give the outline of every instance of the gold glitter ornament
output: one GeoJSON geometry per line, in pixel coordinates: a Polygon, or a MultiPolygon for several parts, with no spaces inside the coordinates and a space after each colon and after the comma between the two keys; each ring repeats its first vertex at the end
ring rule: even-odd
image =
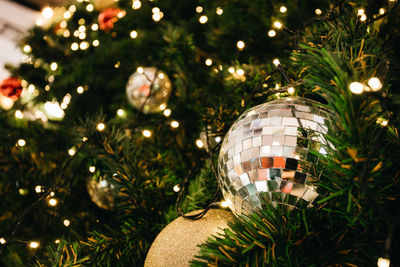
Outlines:
{"type": "MultiPolygon", "coordinates": [[[[207,212],[205,216],[198,220],[192,220],[181,217],[178,218],[166,226],[156,238],[149,250],[144,265],[146,267],[169,267],[167,266],[179,267],[190,266],[190,261],[194,259],[200,249],[198,246],[206,241],[209,236],[223,233],[223,229],[228,227],[228,221],[233,218],[233,214],[231,212],[224,210],[212,209],[207,212]]],[[[186,214],[189,215],[198,213],[201,211],[196,211],[186,214]]]]}

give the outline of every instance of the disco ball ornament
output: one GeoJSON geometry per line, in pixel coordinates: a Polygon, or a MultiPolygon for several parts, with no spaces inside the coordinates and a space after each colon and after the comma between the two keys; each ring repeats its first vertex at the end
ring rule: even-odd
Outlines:
{"type": "Polygon", "coordinates": [[[169,79],[165,73],[161,71],[154,67],[147,67],[145,68],[139,68],[129,79],[126,88],[127,96],[130,103],[137,109],[141,111],[146,114],[159,112],[165,107],[171,92],[171,83],[169,79]]]}
{"type": "Polygon", "coordinates": [[[109,179],[107,175],[99,176],[97,173],[87,180],[87,189],[90,197],[93,202],[99,207],[106,210],[114,210],[115,204],[119,191],[119,187],[114,180],[110,178],[109,179]]]}
{"type": "Polygon", "coordinates": [[[299,97],[280,99],[262,104],[248,110],[240,116],[238,120],[233,124],[223,140],[218,160],[219,182],[224,197],[232,211],[237,215],[249,215],[255,211],[263,209],[262,202],[275,205],[283,199],[295,206],[299,202],[312,203],[318,195],[312,185],[315,180],[307,171],[310,164],[310,150],[316,150],[322,153],[326,153],[323,144],[326,144],[323,134],[327,133],[328,129],[326,122],[330,112],[319,103],[311,100],[299,97]]]}
{"type": "MultiPolygon", "coordinates": [[[[190,267],[190,261],[194,259],[200,249],[198,246],[206,241],[212,235],[223,234],[223,229],[228,227],[228,221],[233,220],[233,215],[230,211],[215,209],[210,209],[200,220],[192,220],[181,217],[177,218],[165,227],[156,238],[150,248],[146,257],[144,267],[158,267],[162,266],[185,267],[190,267]]],[[[194,211],[186,215],[198,214],[201,211],[194,211]]]]}

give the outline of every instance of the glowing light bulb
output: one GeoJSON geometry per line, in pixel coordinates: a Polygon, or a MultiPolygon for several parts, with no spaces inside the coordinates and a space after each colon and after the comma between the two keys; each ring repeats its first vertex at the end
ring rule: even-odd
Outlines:
{"type": "Polygon", "coordinates": [[[66,11],[63,16],[64,16],[65,19],[68,19],[72,17],[72,13],[70,11],[66,11]]]}
{"type": "Polygon", "coordinates": [[[163,112],[163,113],[165,117],[169,117],[171,114],[171,110],[169,109],[165,109],[163,112]]]}
{"type": "Polygon", "coordinates": [[[208,17],[204,15],[203,15],[199,18],[199,22],[202,24],[204,24],[208,21],[208,17]]]}
{"type": "Polygon", "coordinates": [[[85,49],[89,48],[89,43],[85,41],[83,42],[81,42],[80,45],[80,49],[83,50],[87,50],[85,49]]]}
{"type": "Polygon", "coordinates": [[[293,87],[289,87],[288,90],[289,95],[290,94],[294,94],[295,93],[295,89],[293,87]]]}
{"type": "Polygon", "coordinates": [[[236,69],[236,74],[240,76],[244,76],[245,73],[243,69],[238,69],[237,71],[236,69]]]}
{"type": "Polygon", "coordinates": [[[92,45],[95,47],[99,46],[100,43],[99,40],[93,40],[92,45]]]}
{"type": "Polygon", "coordinates": [[[58,66],[58,65],[56,62],[52,62],[50,65],[50,69],[53,71],[57,70],[58,66]]]}
{"type": "Polygon", "coordinates": [[[203,148],[204,146],[203,142],[199,139],[197,139],[196,142],[197,147],[199,148],[203,148]]]}
{"type": "Polygon", "coordinates": [[[4,245],[5,244],[7,243],[6,239],[2,237],[0,239],[0,244],[4,245]]]}
{"type": "Polygon", "coordinates": [[[315,14],[317,15],[321,15],[322,14],[322,10],[317,8],[316,10],[315,8],[315,14]]]}
{"type": "Polygon", "coordinates": [[[174,192],[179,192],[180,191],[180,187],[178,184],[174,186],[173,189],[174,192]]]}
{"type": "Polygon", "coordinates": [[[179,126],[179,122],[177,121],[172,121],[170,125],[171,125],[172,128],[178,128],[179,126]]]}
{"type": "Polygon", "coordinates": [[[381,90],[382,86],[382,84],[378,78],[377,77],[373,77],[369,79],[368,82],[369,87],[373,90],[372,91],[376,92],[380,90],[381,90]]]}
{"type": "Polygon", "coordinates": [[[23,114],[20,110],[16,110],[15,115],[16,118],[19,119],[23,119],[24,115],[23,114]]]}
{"type": "Polygon", "coordinates": [[[51,197],[55,196],[55,192],[53,190],[50,194],[50,196],[53,196],[51,197]]]}
{"type": "Polygon", "coordinates": [[[132,7],[135,11],[136,10],[140,8],[141,6],[141,1],[137,0],[135,0],[134,2],[133,0],[132,7]]]}
{"type": "Polygon", "coordinates": [[[164,79],[165,75],[164,77],[164,73],[159,73],[158,76],[159,79],[164,79]]]}
{"type": "Polygon", "coordinates": [[[274,27],[278,29],[280,29],[284,26],[283,25],[281,22],[277,21],[276,20],[273,24],[274,27]]]}
{"type": "Polygon", "coordinates": [[[229,206],[230,202],[231,201],[223,200],[225,201],[221,201],[220,204],[221,207],[226,208],[229,206]]]}
{"type": "Polygon", "coordinates": [[[153,7],[155,8],[152,8],[152,13],[159,13],[160,11],[161,10],[157,7],[153,7]]]}
{"type": "Polygon", "coordinates": [[[138,67],[137,70],[137,71],[139,74],[143,74],[144,73],[144,69],[142,67],[138,67]]]}
{"type": "Polygon", "coordinates": [[[228,70],[228,72],[232,74],[235,73],[235,68],[233,67],[229,67],[228,70]]]}
{"type": "Polygon", "coordinates": [[[276,67],[280,65],[280,63],[279,59],[275,58],[273,61],[273,63],[276,67]]]}
{"type": "Polygon", "coordinates": [[[51,102],[47,101],[44,105],[44,108],[47,114],[48,115],[55,118],[56,119],[61,119],[65,116],[65,112],[61,108],[59,103],[57,102],[51,102]]]}
{"type": "Polygon", "coordinates": [[[123,109],[119,109],[117,110],[117,114],[120,118],[121,117],[125,116],[125,111],[123,109]]]}
{"type": "Polygon", "coordinates": [[[103,131],[105,128],[106,127],[104,123],[99,123],[98,125],[97,123],[96,129],[99,131],[103,131]]]}
{"type": "Polygon", "coordinates": [[[205,60],[205,64],[208,66],[211,66],[213,62],[212,59],[209,58],[205,60]]]}
{"type": "Polygon", "coordinates": [[[142,133],[143,136],[147,138],[151,137],[152,134],[151,131],[147,130],[143,130],[142,133]]]}
{"type": "Polygon", "coordinates": [[[30,53],[32,50],[30,45],[24,45],[23,50],[25,53],[30,53]]]}
{"type": "Polygon", "coordinates": [[[89,12],[91,12],[95,9],[94,8],[93,4],[89,4],[86,6],[86,10],[89,12]]]}
{"type": "Polygon", "coordinates": [[[66,38],[70,37],[70,33],[69,30],[65,30],[63,33],[63,36],[66,38]]]}
{"type": "Polygon", "coordinates": [[[245,43],[244,42],[240,40],[240,41],[237,42],[237,47],[239,50],[243,50],[245,46],[245,43]]]}
{"type": "Polygon", "coordinates": [[[63,222],[63,224],[67,227],[69,227],[71,222],[69,221],[71,220],[65,219],[63,222]]]}
{"type": "Polygon", "coordinates": [[[47,19],[50,19],[53,15],[53,9],[49,7],[45,7],[42,11],[42,16],[47,19]]]}
{"type": "Polygon", "coordinates": [[[52,198],[51,197],[48,201],[48,203],[49,205],[54,207],[55,206],[59,203],[58,202],[56,199],[52,198]]]}
{"type": "Polygon", "coordinates": [[[165,110],[166,108],[166,104],[161,104],[159,107],[160,110],[165,110]]]}
{"type": "Polygon", "coordinates": [[[70,5],[72,6],[69,6],[68,10],[73,13],[76,11],[76,6],[74,5],[70,5]]]}
{"type": "Polygon", "coordinates": [[[287,10],[286,6],[284,6],[282,5],[279,10],[280,10],[281,13],[285,13],[287,10]]]}
{"type": "Polygon", "coordinates": [[[389,267],[390,265],[390,259],[380,257],[379,259],[378,257],[377,266],[380,267],[389,267]]]}
{"type": "Polygon", "coordinates": [[[84,90],[85,89],[81,86],[77,87],[77,93],[79,94],[83,94],[84,90]]]}
{"type": "Polygon", "coordinates": [[[216,136],[218,137],[215,137],[215,142],[218,143],[222,140],[220,136],[216,136]]]}
{"type": "Polygon", "coordinates": [[[68,150],[68,154],[71,156],[74,156],[76,152],[76,149],[73,147],[72,147],[68,150]]]}
{"type": "Polygon", "coordinates": [[[130,36],[133,40],[134,39],[136,38],[138,34],[137,35],[137,31],[134,30],[130,32],[130,36]]]}
{"type": "Polygon", "coordinates": [[[217,7],[216,10],[216,14],[218,15],[222,15],[223,13],[223,9],[219,7],[217,7]]]}
{"type": "Polygon", "coordinates": [[[364,84],[357,82],[352,82],[349,86],[350,91],[355,94],[359,94],[363,93],[364,89],[364,84]]]}
{"type": "Polygon", "coordinates": [[[76,51],[80,48],[79,47],[78,43],[75,42],[71,44],[71,50],[76,51]]]}
{"type": "Polygon", "coordinates": [[[94,166],[90,166],[89,168],[89,172],[94,173],[96,169],[96,167],[94,166]]]}
{"type": "Polygon", "coordinates": [[[385,13],[385,9],[384,8],[380,8],[379,10],[379,14],[383,15],[385,13]]]}
{"type": "Polygon", "coordinates": [[[33,248],[34,249],[38,248],[40,246],[39,242],[33,241],[29,243],[29,247],[33,248]]]}
{"type": "Polygon", "coordinates": [[[197,13],[202,13],[203,11],[203,7],[201,6],[197,6],[195,10],[196,10],[197,13]]]}
{"type": "Polygon", "coordinates": [[[98,24],[95,23],[91,25],[91,29],[94,31],[97,31],[99,27],[98,24]]]}
{"type": "Polygon", "coordinates": [[[56,239],[54,242],[56,243],[54,244],[59,244],[60,243],[60,239],[56,239]]]}
{"type": "Polygon", "coordinates": [[[26,141],[24,139],[20,139],[17,141],[17,145],[21,147],[25,146],[26,145],[26,141]]]}
{"type": "Polygon", "coordinates": [[[365,14],[362,14],[360,18],[360,21],[366,21],[367,17],[365,14]]]}
{"type": "Polygon", "coordinates": [[[42,26],[44,22],[42,21],[44,20],[40,18],[36,20],[36,25],[38,26],[42,26]]]}
{"type": "Polygon", "coordinates": [[[157,22],[161,20],[161,18],[160,13],[156,13],[152,15],[153,20],[157,22]]]}
{"type": "Polygon", "coordinates": [[[357,11],[357,15],[360,16],[364,14],[365,12],[365,10],[361,8],[362,9],[358,9],[357,11]]]}
{"type": "Polygon", "coordinates": [[[42,186],[38,185],[35,187],[35,192],[37,193],[41,193],[42,191],[42,186]]]}

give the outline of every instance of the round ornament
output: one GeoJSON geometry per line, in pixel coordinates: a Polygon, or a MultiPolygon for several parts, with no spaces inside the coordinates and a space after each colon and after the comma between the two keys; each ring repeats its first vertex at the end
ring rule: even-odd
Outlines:
{"type": "MultiPolygon", "coordinates": [[[[223,229],[228,227],[228,221],[233,218],[233,214],[230,212],[225,210],[211,209],[200,220],[192,220],[181,217],[176,219],[166,226],[156,238],[149,250],[146,258],[144,266],[149,267],[170,266],[177,267],[190,266],[190,261],[194,259],[200,249],[198,246],[206,241],[209,236],[223,233],[223,229]]],[[[195,211],[188,214],[189,215],[197,213],[200,211],[195,211]]]]}
{"type": "Polygon", "coordinates": [[[318,195],[312,185],[315,180],[308,172],[310,165],[310,150],[316,150],[322,153],[326,153],[323,144],[326,144],[323,134],[327,133],[326,120],[329,116],[330,112],[319,103],[312,100],[299,97],[280,99],[265,103],[252,108],[243,113],[231,127],[226,135],[222,144],[218,160],[219,180],[223,195],[231,210],[237,215],[249,215],[253,212],[262,209],[262,199],[274,205],[284,199],[295,206],[298,202],[312,203],[318,195]]]}
{"type": "Polygon", "coordinates": [[[122,10],[117,8],[116,8],[111,7],[107,8],[99,14],[98,19],[99,26],[101,30],[108,32],[110,30],[114,28],[114,24],[118,19],[118,14],[123,11],[122,10]]]}
{"type": "Polygon", "coordinates": [[[113,210],[115,206],[115,202],[119,192],[119,188],[116,182],[105,175],[99,178],[99,175],[95,175],[87,180],[87,189],[90,197],[93,202],[99,207],[106,210],[113,210]]]}
{"type": "Polygon", "coordinates": [[[23,89],[21,84],[21,80],[17,78],[13,77],[11,77],[4,80],[3,81],[0,86],[0,93],[9,98],[10,98],[15,101],[20,97],[23,89]]]}
{"type": "Polygon", "coordinates": [[[153,113],[161,111],[161,107],[166,105],[171,92],[171,83],[169,79],[165,73],[161,71],[154,67],[144,67],[146,68],[141,68],[130,77],[127,84],[126,89],[128,99],[131,104],[137,109],[145,113],[153,113]]]}

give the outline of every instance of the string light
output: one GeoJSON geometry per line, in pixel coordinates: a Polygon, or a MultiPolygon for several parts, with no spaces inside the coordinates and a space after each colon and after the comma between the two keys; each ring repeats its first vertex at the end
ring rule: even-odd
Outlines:
{"type": "Polygon", "coordinates": [[[120,117],[124,117],[125,115],[125,111],[122,109],[118,109],[117,111],[117,115],[120,117]]]}
{"type": "Polygon", "coordinates": [[[322,14],[322,10],[317,8],[316,10],[315,8],[315,14],[317,15],[321,15],[322,14]]]}
{"type": "Polygon", "coordinates": [[[164,77],[164,73],[159,73],[158,76],[159,79],[164,79],[165,75],[164,77]]]}
{"type": "Polygon", "coordinates": [[[216,136],[218,137],[215,137],[215,142],[218,143],[221,141],[221,137],[220,136],[216,136]]]}
{"type": "Polygon", "coordinates": [[[54,205],[55,207],[58,203],[57,199],[53,198],[50,198],[48,201],[48,203],[49,205],[54,207],[54,205]]]}
{"type": "Polygon", "coordinates": [[[0,244],[4,245],[5,244],[7,243],[6,239],[2,237],[0,239],[0,244]]]}
{"type": "Polygon", "coordinates": [[[204,146],[203,142],[199,139],[197,139],[196,142],[197,147],[199,148],[203,148],[204,146]]]}
{"type": "Polygon", "coordinates": [[[280,63],[279,59],[275,58],[274,60],[273,58],[273,63],[277,68],[280,64],[280,63]]]}
{"type": "Polygon", "coordinates": [[[20,195],[27,195],[29,192],[29,190],[25,188],[20,188],[18,191],[20,195]]]}
{"type": "Polygon", "coordinates": [[[137,31],[134,30],[130,32],[130,36],[133,40],[134,39],[136,38],[138,34],[137,35],[137,31]]]}
{"type": "Polygon", "coordinates": [[[89,12],[91,12],[95,9],[94,8],[93,4],[89,4],[86,6],[86,10],[89,12]]]}
{"type": "Polygon", "coordinates": [[[358,9],[357,11],[357,15],[360,16],[364,14],[365,12],[365,10],[361,8],[362,9],[358,9]]]}
{"type": "Polygon", "coordinates": [[[99,123],[98,125],[97,123],[96,129],[101,132],[102,131],[105,129],[105,124],[103,123],[99,123]]]}
{"type": "Polygon", "coordinates": [[[80,25],[84,25],[85,23],[85,19],[84,18],[80,18],[78,21],[79,26],[80,25]]]}
{"type": "Polygon", "coordinates": [[[38,185],[35,187],[35,192],[37,193],[41,193],[42,191],[42,186],[38,185]]]}
{"type": "Polygon", "coordinates": [[[132,5],[132,9],[136,10],[140,8],[141,6],[141,1],[137,0],[136,0],[134,1],[133,1],[132,5]]]}
{"type": "Polygon", "coordinates": [[[386,127],[388,124],[388,120],[387,120],[383,118],[378,118],[376,121],[376,123],[384,127],[386,127]]]}
{"type": "Polygon", "coordinates": [[[81,86],[77,87],[77,90],[76,90],[78,94],[83,94],[84,90],[85,89],[81,86]]]}
{"type": "Polygon", "coordinates": [[[33,248],[34,249],[38,248],[40,246],[39,242],[33,241],[29,243],[29,247],[33,248]]]}
{"type": "Polygon", "coordinates": [[[208,17],[204,15],[202,15],[201,17],[200,15],[199,21],[201,24],[205,24],[208,20],[208,17]]]}
{"type": "Polygon", "coordinates": [[[169,117],[171,114],[171,110],[169,109],[165,109],[163,112],[163,113],[165,117],[169,117]]]}
{"type": "Polygon", "coordinates": [[[385,13],[385,9],[384,8],[380,8],[379,10],[379,14],[383,15],[385,13]]]}
{"type": "Polygon", "coordinates": [[[219,7],[217,7],[216,10],[216,14],[218,15],[222,15],[223,13],[223,9],[219,7]]]}
{"type": "Polygon", "coordinates": [[[220,204],[221,207],[226,208],[229,206],[230,202],[231,201],[223,200],[225,201],[221,201],[220,204]]]}
{"type": "Polygon", "coordinates": [[[76,152],[76,151],[75,147],[71,147],[68,151],[68,153],[70,156],[74,156],[76,152]]]}
{"type": "Polygon", "coordinates": [[[177,121],[172,121],[171,123],[171,127],[174,128],[178,128],[179,126],[179,122],[177,121]]]}
{"type": "Polygon", "coordinates": [[[379,259],[378,257],[377,266],[380,267],[389,267],[390,265],[390,259],[380,257],[379,259]]]}
{"type": "Polygon", "coordinates": [[[283,25],[281,22],[277,21],[276,20],[273,24],[274,27],[278,29],[282,29],[283,25]]]}
{"type": "Polygon", "coordinates": [[[90,166],[89,168],[89,172],[94,173],[96,169],[96,167],[94,166],[90,166]]]}
{"type": "Polygon", "coordinates": [[[58,65],[56,62],[52,62],[50,65],[50,69],[53,71],[57,70],[58,66],[58,65]]]}
{"type": "Polygon", "coordinates": [[[245,73],[243,69],[238,69],[237,71],[236,69],[236,74],[240,76],[244,76],[245,73]]]}
{"type": "Polygon", "coordinates": [[[53,190],[50,194],[50,196],[53,196],[51,197],[55,196],[55,192],[53,190]]]}
{"type": "Polygon", "coordinates": [[[63,221],[63,224],[67,227],[71,226],[70,225],[70,220],[66,219],[63,221]]]}
{"type": "Polygon", "coordinates": [[[373,90],[372,91],[376,92],[380,90],[382,88],[382,84],[378,78],[374,77],[373,77],[369,79],[368,82],[369,87],[373,90]]]}
{"type": "Polygon", "coordinates": [[[180,187],[178,184],[174,186],[173,189],[174,192],[179,192],[180,191],[180,187]]]}
{"type": "Polygon", "coordinates": [[[142,67],[138,67],[137,70],[137,71],[139,74],[143,74],[144,73],[144,69],[142,67]]]}
{"type": "Polygon", "coordinates": [[[45,7],[42,11],[42,16],[47,19],[50,19],[53,15],[53,9],[49,7],[45,7]]]}
{"type": "Polygon", "coordinates": [[[239,50],[243,50],[245,46],[245,43],[244,42],[240,40],[240,41],[237,42],[237,47],[239,50]]]}
{"type": "Polygon", "coordinates": [[[26,141],[24,139],[20,139],[17,141],[17,145],[21,147],[25,146],[26,145],[26,141]]]}
{"type": "Polygon", "coordinates": [[[229,67],[228,70],[228,72],[232,74],[235,73],[235,68],[233,67],[229,67]]]}
{"type": "Polygon", "coordinates": [[[92,43],[93,46],[95,47],[99,46],[100,43],[99,40],[94,40],[92,43]]]}
{"type": "Polygon", "coordinates": [[[75,42],[71,44],[71,50],[76,51],[80,48],[79,47],[78,43],[75,42]]]}
{"type": "Polygon", "coordinates": [[[203,11],[203,7],[201,6],[197,6],[195,10],[196,10],[197,13],[202,13],[203,11]]]}
{"type": "Polygon", "coordinates": [[[65,19],[68,19],[72,17],[72,13],[70,11],[66,11],[63,16],[65,19]]]}
{"type": "Polygon", "coordinates": [[[73,13],[76,11],[76,6],[75,5],[71,5],[68,10],[73,13]]]}
{"type": "Polygon", "coordinates": [[[160,105],[159,108],[159,109],[163,111],[164,110],[166,109],[166,103],[165,105],[164,103],[160,105]]]}
{"type": "Polygon", "coordinates": [[[94,31],[97,31],[99,27],[98,24],[95,23],[91,25],[91,29],[94,31]]]}
{"type": "Polygon", "coordinates": [[[205,65],[210,66],[211,66],[213,62],[212,59],[209,58],[205,60],[205,65]]]}
{"type": "Polygon", "coordinates": [[[151,137],[152,134],[151,131],[147,130],[143,130],[142,133],[143,136],[147,138],[151,137]]]}
{"type": "Polygon", "coordinates": [[[54,244],[59,244],[60,243],[60,239],[56,239],[54,242],[56,243],[54,244]]]}
{"type": "Polygon", "coordinates": [[[271,37],[275,37],[276,35],[276,31],[272,29],[269,31],[268,32],[268,36],[271,37]]]}
{"type": "Polygon", "coordinates": [[[57,102],[52,102],[48,101],[44,104],[44,108],[47,114],[48,115],[56,119],[61,119],[65,116],[65,112],[61,108],[59,103],[57,102]]]}
{"type": "Polygon", "coordinates": [[[288,90],[289,95],[290,94],[294,94],[295,93],[295,89],[293,87],[289,87],[288,90]]]}
{"type": "Polygon", "coordinates": [[[24,45],[23,50],[25,53],[30,53],[32,50],[30,46],[31,45],[24,45]]]}
{"type": "Polygon", "coordinates": [[[80,43],[80,48],[81,50],[85,50],[89,47],[89,43],[85,41],[80,43]]]}
{"type": "Polygon", "coordinates": [[[20,110],[16,110],[15,115],[16,118],[19,119],[23,119],[24,115],[23,114],[20,110]]]}
{"type": "Polygon", "coordinates": [[[362,83],[356,82],[352,82],[349,86],[350,91],[355,94],[359,94],[363,93],[364,89],[364,85],[362,83]]]}
{"type": "Polygon", "coordinates": [[[286,6],[283,6],[283,4],[280,8],[280,12],[283,13],[285,13],[287,10],[286,6]]]}
{"type": "Polygon", "coordinates": [[[63,36],[66,38],[70,37],[70,33],[69,30],[65,30],[63,33],[63,36]]]}
{"type": "Polygon", "coordinates": [[[367,17],[365,14],[362,14],[360,18],[360,21],[366,21],[367,17]]]}
{"type": "Polygon", "coordinates": [[[117,61],[114,65],[115,68],[119,68],[120,66],[120,61],[117,61]]]}

